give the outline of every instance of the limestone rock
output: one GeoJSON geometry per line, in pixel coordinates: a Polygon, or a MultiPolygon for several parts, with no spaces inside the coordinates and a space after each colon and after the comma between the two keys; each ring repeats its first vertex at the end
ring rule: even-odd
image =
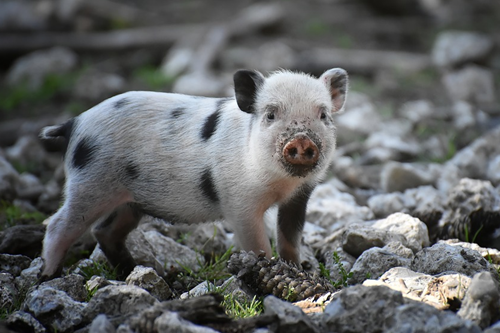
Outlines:
{"type": "Polygon", "coordinates": [[[129,285],[135,285],[140,287],[148,291],[153,296],[160,301],[168,300],[172,295],[170,288],[163,278],[158,275],[155,270],[149,267],[137,266],[134,269],[126,279],[126,283],[129,285]]]}
{"type": "Polygon", "coordinates": [[[280,331],[292,333],[307,333],[305,332],[317,333],[322,332],[311,320],[300,308],[285,301],[283,301],[274,296],[270,295],[264,299],[265,314],[274,315],[278,318],[279,323],[278,325],[280,331]]]}
{"type": "Polygon", "coordinates": [[[433,61],[437,66],[446,68],[453,67],[469,62],[483,61],[489,54],[493,47],[493,43],[490,38],[483,34],[465,31],[444,31],[439,34],[432,50],[432,57],[433,61]]]}
{"type": "Polygon", "coordinates": [[[394,213],[385,219],[379,220],[373,224],[373,228],[384,230],[394,233],[403,235],[406,239],[406,243],[405,246],[416,252],[430,245],[429,237],[427,227],[425,224],[418,219],[406,214],[400,213],[394,213]]]}

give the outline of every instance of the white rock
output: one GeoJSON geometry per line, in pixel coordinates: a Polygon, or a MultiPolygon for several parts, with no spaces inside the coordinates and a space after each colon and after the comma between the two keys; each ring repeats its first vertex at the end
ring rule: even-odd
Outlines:
{"type": "Polygon", "coordinates": [[[466,67],[459,70],[447,73],[443,77],[443,83],[449,95],[452,100],[463,100],[471,103],[490,104],[495,101],[495,89],[493,73],[488,69],[475,65],[469,65],[466,67]]]}
{"type": "Polygon", "coordinates": [[[431,101],[427,100],[418,100],[412,101],[407,102],[401,107],[400,114],[407,119],[408,119],[414,123],[418,123],[423,121],[423,120],[431,118],[435,112],[435,107],[431,101]]]}
{"type": "Polygon", "coordinates": [[[500,155],[497,155],[497,156],[493,158],[489,161],[486,173],[487,178],[495,185],[496,185],[500,184],[500,155]]]}
{"type": "Polygon", "coordinates": [[[483,34],[473,32],[461,31],[444,31],[438,35],[432,51],[432,58],[434,63],[440,67],[452,67],[463,63],[483,60],[491,51],[493,47],[493,43],[490,38],[483,34]]]}
{"type": "Polygon", "coordinates": [[[407,189],[414,188],[425,185],[430,185],[434,183],[439,175],[437,168],[430,165],[415,164],[407,163],[391,162],[384,165],[380,176],[381,188],[386,192],[390,192],[403,191],[407,189]],[[432,173],[432,169],[437,169],[432,173]]]}
{"type": "Polygon", "coordinates": [[[54,47],[50,49],[36,51],[19,58],[16,61],[7,74],[7,82],[11,85],[17,85],[26,82],[29,88],[33,89],[37,89],[41,87],[46,79],[49,75],[66,73],[74,69],[76,66],[78,59],[77,55],[70,49],[61,47],[54,47]]]}
{"type": "Polygon", "coordinates": [[[372,103],[365,103],[355,107],[340,115],[336,119],[338,128],[340,132],[344,130],[348,130],[360,134],[370,134],[376,131],[380,128],[382,120],[380,116],[372,103]]]}
{"type": "Polygon", "coordinates": [[[73,88],[73,93],[75,97],[94,101],[100,101],[122,92],[126,91],[126,82],[124,78],[118,74],[102,72],[94,70],[90,70],[85,73],[78,79],[73,88]]]}
{"type": "Polygon", "coordinates": [[[407,242],[406,246],[416,252],[430,245],[430,243],[427,226],[418,219],[403,213],[395,213],[384,219],[378,221],[373,224],[373,228],[385,230],[405,236],[407,242]]]}

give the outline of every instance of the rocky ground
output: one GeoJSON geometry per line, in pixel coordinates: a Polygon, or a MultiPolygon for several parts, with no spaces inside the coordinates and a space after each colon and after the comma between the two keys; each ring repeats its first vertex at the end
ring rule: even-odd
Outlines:
{"type": "MultiPolygon", "coordinates": [[[[270,3],[251,2],[187,2],[182,6],[151,0],[139,2],[74,1],[68,2],[48,1],[7,1],[0,3],[0,331],[12,332],[500,332],[500,107],[498,96],[500,81],[500,40],[497,29],[500,7],[494,0],[442,2],[438,1],[293,1],[270,3]],[[338,116],[338,147],[329,178],[312,193],[302,243],[302,268],[234,250],[231,226],[223,222],[190,227],[146,217],[126,241],[139,265],[123,282],[117,279],[91,235],[84,236],[70,251],[62,278],[40,283],[40,254],[46,219],[59,207],[64,181],[60,152],[47,152],[37,137],[41,127],[63,121],[115,94],[129,90],[159,90],[211,96],[231,95],[231,77],[235,69],[243,67],[267,71],[283,67],[317,74],[336,65],[347,69],[352,80],[346,112],[338,116]]],[[[268,229],[273,233],[272,218],[268,229]]]]}

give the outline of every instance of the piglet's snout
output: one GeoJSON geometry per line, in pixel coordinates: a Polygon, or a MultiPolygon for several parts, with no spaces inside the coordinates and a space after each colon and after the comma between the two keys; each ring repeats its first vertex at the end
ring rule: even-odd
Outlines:
{"type": "Polygon", "coordinates": [[[298,134],[292,138],[289,142],[287,142],[283,149],[283,155],[286,161],[292,165],[301,166],[312,166],[318,161],[319,155],[319,150],[317,146],[307,135],[303,134],[298,134]]]}

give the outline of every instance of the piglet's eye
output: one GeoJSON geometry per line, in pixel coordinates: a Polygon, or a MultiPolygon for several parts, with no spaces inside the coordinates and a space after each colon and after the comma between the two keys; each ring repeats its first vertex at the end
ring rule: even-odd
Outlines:
{"type": "Polygon", "coordinates": [[[274,111],[269,111],[267,114],[267,119],[269,120],[273,120],[275,119],[275,115],[274,111]]]}
{"type": "Polygon", "coordinates": [[[321,112],[320,119],[326,119],[326,113],[325,112],[321,112]]]}

